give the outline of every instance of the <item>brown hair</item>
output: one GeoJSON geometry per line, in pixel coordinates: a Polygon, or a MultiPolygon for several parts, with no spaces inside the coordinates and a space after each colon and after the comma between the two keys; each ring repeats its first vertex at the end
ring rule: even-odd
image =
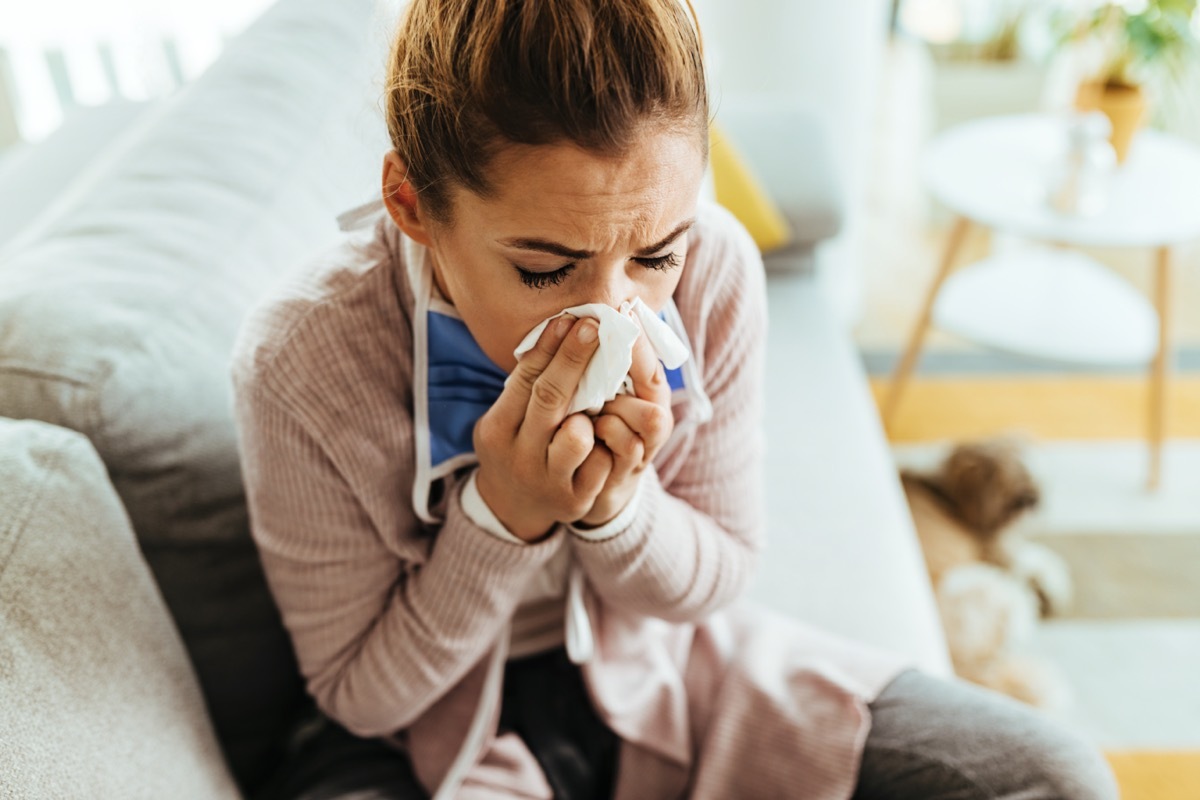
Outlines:
{"type": "Polygon", "coordinates": [[[685,11],[679,0],[412,0],[391,45],[386,92],[386,118],[393,146],[408,166],[408,176],[429,215],[449,220],[449,185],[458,184],[485,196],[490,188],[484,172],[494,155],[506,142],[532,145],[568,141],[602,154],[617,154],[629,145],[644,122],[655,119],[694,125],[707,154],[708,103],[698,26],[689,0],[685,11]]]}

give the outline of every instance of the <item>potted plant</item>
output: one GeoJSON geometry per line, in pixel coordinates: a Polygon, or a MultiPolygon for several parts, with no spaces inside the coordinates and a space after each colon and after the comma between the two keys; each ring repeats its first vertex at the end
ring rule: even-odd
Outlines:
{"type": "Polygon", "coordinates": [[[1125,160],[1134,136],[1145,120],[1147,108],[1147,88],[1159,80],[1170,80],[1181,74],[1200,51],[1193,21],[1196,15],[1197,0],[1143,0],[1132,10],[1121,4],[1108,2],[1090,11],[1069,38],[1085,38],[1098,47],[1101,58],[1099,67],[1081,82],[1076,97],[1076,106],[1082,110],[1100,110],[1113,122],[1111,140],[1120,162],[1125,160]]]}

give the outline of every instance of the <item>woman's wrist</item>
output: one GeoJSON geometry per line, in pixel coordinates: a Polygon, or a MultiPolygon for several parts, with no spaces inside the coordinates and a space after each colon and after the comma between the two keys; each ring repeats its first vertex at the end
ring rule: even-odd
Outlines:
{"type": "Polygon", "coordinates": [[[552,534],[555,523],[553,520],[545,521],[523,519],[514,513],[510,513],[502,501],[503,494],[490,485],[485,476],[483,470],[479,467],[472,477],[474,484],[474,492],[485,507],[489,516],[507,533],[526,543],[535,543],[552,534]]]}

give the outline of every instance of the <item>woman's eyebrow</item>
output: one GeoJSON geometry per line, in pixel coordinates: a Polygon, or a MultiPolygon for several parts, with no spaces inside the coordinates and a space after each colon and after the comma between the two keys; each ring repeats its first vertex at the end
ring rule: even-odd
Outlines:
{"type": "MultiPolygon", "coordinates": [[[[576,250],[552,241],[534,238],[516,238],[500,240],[499,244],[513,248],[548,253],[575,260],[587,260],[595,255],[593,251],[576,250]]],[[[696,221],[694,217],[681,223],[669,234],[660,241],[639,250],[634,254],[638,257],[645,257],[660,251],[693,226],[696,221]]]]}
{"type": "Polygon", "coordinates": [[[650,256],[666,247],[695,224],[696,220],[694,217],[681,223],[669,234],[665,238],[654,244],[641,250],[637,251],[636,256],[643,257],[650,256]]]}

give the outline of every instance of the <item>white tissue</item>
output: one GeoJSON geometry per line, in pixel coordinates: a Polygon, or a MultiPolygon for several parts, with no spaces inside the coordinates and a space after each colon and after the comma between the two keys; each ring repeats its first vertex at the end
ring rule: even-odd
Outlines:
{"type": "Polygon", "coordinates": [[[567,413],[583,412],[593,415],[598,414],[605,403],[624,393],[633,393],[632,380],[629,376],[634,344],[644,329],[650,344],[667,369],[676,369],[686,361],[689,355],[686,347],[674,331],[664,322],[638,297],[630,302],[624,302],[619,310],[602,303],[585,304],[568,308],[544,320],[526,335],[513,353],[518,360],[535,345],[546,326],[552,321],[565,314],[580,318],[592,318],[598,321],[599,344],[581,380],[567,413]]]}

